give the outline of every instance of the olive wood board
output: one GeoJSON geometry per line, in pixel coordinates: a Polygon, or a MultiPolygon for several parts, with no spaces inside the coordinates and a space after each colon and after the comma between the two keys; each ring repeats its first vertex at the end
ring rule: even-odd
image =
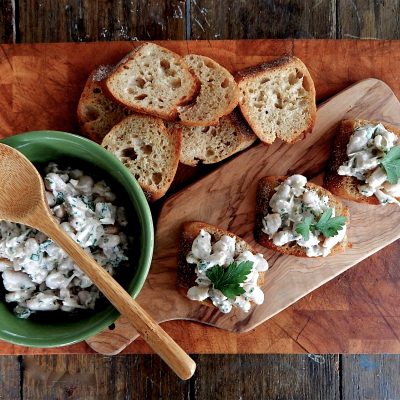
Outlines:
{"type": "MultiPolygon", "coordinates": [[[[257,182],[260,178],[269,175],[303,174],[317,183],[321,183],[322,175],[329,155],[336,124],[343,118],[360,118],[381,120],[399,127],[400,103],[390,88],[382,81],[372,78],[361,81],[333,97],[318,108],[316,125],[312,133],[303,140],[293,145],[277,141],[269,146],[258,144],[237,156],[207,176],[167,199],[162,208],[157,223],[155,239],[155,250],[150,272],[146,282],[137,300],[159,323],[176,319],[196,321],[233,332],[245,332],[255,328],[309,293],[400,237],[400,213],[396,205],[382,207],[346,202],[351,212],[351,221],[348,233],[350,245],[345,252],[324,258],[299,258],[280,254],[259,245],[254,241],[253,232],[255,213],[255,197],[257,182]],[[245,239],[268,260],[270,267],[266,274],[263,290],[265,294],[264,304],[252,308],[248,314],[236,309],[228,314],[222,314],[219,310],[185,298],[176,288],[177,247],[182,222],[196,220],[214,224],[233,232],[245,239]]],[[[100,353],[110,355],[119,353],[139,335],[122,316],[116,323],[113,330],[107,330],[86,341],[91,348],[100,353]]]]}

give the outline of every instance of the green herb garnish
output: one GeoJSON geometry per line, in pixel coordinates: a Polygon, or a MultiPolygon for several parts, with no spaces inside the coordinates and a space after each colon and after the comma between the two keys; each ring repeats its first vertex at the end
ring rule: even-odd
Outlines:
{"type": "Polygon", "coordinates": [[[252,270],[253,262],[249,261],[239,262],[241,263],[233,262],[225,268],[221,266],[217,265],[213,267],[206,271],[206,276],[210,279],[213,284],[213,288],[220,290],[228,299],[233,299],[237,296],[244,294],[245,290],[239,285],[244,282],[246,278],[252,270]]]}
{"type": "Polygon", "coordinates": [[[400,178],[400,146],[394,146],[390,150],[382,160],[381,163],[384,170],[386,172],[388,181],[392,184],[396,184],[400,178]]]}
{"type": "Polygon", "coordinates": [[[298,224],[297,225],[295,230],[298,234],[302,235],[305,241],[308,241],[309,239],[310,229],[311,227],[312,217],[309,216],[305,218],[304,221],[298,224]]]}
{"type": "Polygon", "coordinates": [[[347,218],[343,216],[339,216],[331,218],[333,212],[332,208],[327,208],[329,209],[325,210],[315,227],[318,230],[326,237],[332,237],[336,235],[338,231],[342,229],[346,222],[347,218]]]}
{"type": "Polygon", "coordinates": [[[332,217],[333,208],[327,208],[321,216],[316,224],[311,224],[312,218],[310,217],[306,217],[303,222],[299,223],[295,228],[296,232],[302,235],[305,241],[309,240],[310,231],[318,230],[326,237],[332,237],[336,235],[338,231],[342,229],[346,222],[347,218],[343,216],[332,217]]]}

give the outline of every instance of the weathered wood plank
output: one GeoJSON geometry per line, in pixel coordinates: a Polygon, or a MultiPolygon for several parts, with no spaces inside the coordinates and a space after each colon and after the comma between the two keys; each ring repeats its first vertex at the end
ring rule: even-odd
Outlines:
{"type": "Polygon", "coordinates": [[[335,38],[336,32],[336,0],[331,0],[320,1],[316,0],[306,1],[301,0],[273,1],[257,0],[253,1],[243,0],[190,0],[190,24],[191,28],[190,39],[235,39],[268,38],[335,38]]]}
{"type": "Polygon", "coordinates": [[[16,400],[20,399],[20,364],[18,356],[4,356],[0,358],[0,399],[3,400],[16,400]]]}
{"type": "Polygon", "coordinates": [[[361,400],[390,399],[400,399],[400,383],[399,379],[400,367],[400,355],[342,355],[342,400],[361,400]]]}
{"type": "MultiPolygon", "coordinates": [[[[56,399],[83,398],[88,400],[95,399],[183,399],[254,399],[258,398],[279,399],[309,398],[326,400],[339,398],[341,391],[343,400],[392,399],[400,398],[400,385],[398,378],[400,367],[400,356],[388,355],[354,355],[342,356],[342,385],[340,389],[339,355],[202,355],[194,357],[198,365],[196,374],[190,382],[182,382],[172,374],[156,355],[138,356],[129,355],[113,357],[66,355],[57,356],[25,356],[24,361],[24,371],[22,393],[24,399],[56,399]]],[[[19,399],[19,365],[17,357],[1,357],[0,362],[1,371],[0,384],[0,399],[19,399]]]]}
{"type": "Polygon", "coordinates": [[[56,356],[24,356],[23,382],[22,391],[25,400],[82,399],[89,400],[128,399],[132,400],[155,399],[189,399],[189,382],[185,382],[176,377],[161,360],[158,356],[152,355],[144,356],[130,355],[111,357],[105,357],[98,355],[60,355],[56,356]]]}
{"type": "Polygon", "coordinates": [[[315,400],[320,399],[326,400],[339,398],[339,355],[312,355],[308,356],[296,355],[250,355],[210,355],[197,357],[198,367],[194,380],[193,399],[311,399],[315,400]]]}
{"type": "Polygon", "coordinates": [[[299,38],[365,38],[396,39],[400,38],[400,4],[397,0],[373,1],[356,0],[351,2],[344,0],[333,0],[305,2],[301,0],[292,0],[281,2],[267,2],[260,0],[249,2],[245,0],[222,0],[218,2],[211,0],[190,0],[190,9],[186,10],[186,2],[182,0],[175,0],[162,2],[155,0],[147,1],[143,0],[110,2],[106,0],[72,0],[50,1],[20,0],[19,5],[19,32],[14,31],[13,9],[11,0],[1,0],[0,35],[2,42],[12,42],[17,34],[22,42],[88,41],[97,40],[134,40],[200,38],[208,39],[259,38],[263,37],[284,38],[294,37],[299,38]],[[190,20],[186,21],[186,11],[190,14],[190,20]]]}
{"type": "Polygon", "coordinates": [[[118,396],[113,398],[138,400],[149,399],[171,399],[182,400],[189,399],[190,387],[190,382],[180,380],[166,365],[156,354],[151,356],[120,356],[115,359],[115,370],[118,371],[115,375],[115,385],[118,396]]]}
{"type": "Polygon", "coordinates": [[[0,43],[11,43],[15,42],[15,18],[14,5],[14,1],[10,0],[0,0],[0,43]]]}
{"type": "Polygon", "coordinates": [[[87,0],[63,0],[57,1],[45,0],[40,2],[33,0],[19,0],[19,35],[21,42],[27,43],[40,42],[49,42],[113,40],[144,40],[185,39],[185,1],[181,0],[164,1],[152,0],[121,0],[117,1],[99,0],[95,1],[87,0]]]}
{"type": "Polygon", "coordinates": [[[337,38],[358,38],[391,39],[400,39],[400,2],[397,0],[385,0],[381,1],[367,0],[355,0],[351,1],[345,0],[337,0],[337,14],[338,18],[337,25],[337,38]]]}

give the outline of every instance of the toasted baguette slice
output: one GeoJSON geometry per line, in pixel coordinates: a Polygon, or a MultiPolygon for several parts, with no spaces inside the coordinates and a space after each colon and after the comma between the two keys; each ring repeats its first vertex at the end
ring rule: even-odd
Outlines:
{"type": "MultiPolygon", "coordinates": [[[[230,232],[213,225],[202,222],[193,221],[184,223],[182,227],[182,231],[179,244],[178,255],[177,284],[180,291],[185,297],[189,288],[195,285],[196,276],[195,269],[191,264],[187,263],[186,258],[187,254],[191,251],[192,244],[194,240],[199,234],[202,229],[208,232],[212,237],[213,242],[220,240],[222,236],[226,235],[235,238],[236,242],[236,254],[247,250],[255,254],[257,253],[247,242],[230,232]]],[[[257,283],[259,287],[263,286],[265,278],[265,272],[259,272],[259,275],[257,283]]],[[[200,303],[212,307],[215,307],[209,299],[200,303]]]]}
{"type": "Polygon", "coordinates": [[[312,131],[316,117],[316,104],[314,83],[306,67],[300,59],[292,56],[285,56],[277,60],[239,71],[236,76],[240,92],[239,106],[245,118],[257,136],[265,143],[270,144],[274,142],[277,137],[286,142],[293,143],[301,139],[308,133],[312,131]]]}
{"type": "Polygon", "coordinates": [[[129,169],[144,191],[147,198],[152,201],[156,200],[163,196],[171,185],[177,169],[181,145],[181,128],[174,126],[169,131],[165,126],[162,120],[154,117],[141,115],[133,115],[126,118],[111,129],[102,142],[102,146],[120,159],[125,166],[129,169]]]}
{"type": "Polygon", "coordinates": [[[194,97],[198,90],[199,83],[195,76],[191,73],[182,58],[177,54],[153,43],[145,43],[132,51],[118,64],[105,80],[105,87],[109,95],[116,101],[126,107],[140,113],[148,114],[168,120],[173,120],[177,118],[177,107],[188,102],[194,97]]]}
{"type": "MultiPolygon", "coordinates": [[[[339,123],[336,134],[333,148],[324,179],[324,186],[333,193],[338,196],[343,198],[357,202],[377,205],[381,204],[376,196],[372,196],[368,197],[361,194],[358,190],[358,185],[363,183],[363,182],[354,177],[337,175],[338,168],[348,160],[347,151],[347,145],[351,136],[356,128],[368,124],[377,124],[381,122],[377,121],[359,120],[344,120],[339,123]]],[[[400,129],[387,124],[383,124],[385,128],[400,137],[400,129]]],[[[400,197],[396,199],[400,201],[400,197]]]]}
{"type": "Polygon", "coordinates": [[[181,163],[192,166],[196,166],[199,161],[205,164],[216,163],[223,160],[232,155],[245,149],[251,145],[257,138],[243,119],[238,111],[233,111],[232,113],[221,118],[219,124],[215,126],[203,127],[183,127],[182,132],[182,147],[180,159],[181,163]]]}
{"type": "Polygon", "coordinates": [[[235,81],[230,72],[213,60],[204,56],[191,54],[184,57],[185,61],[192,73],[194,73],[201,83],[200,91],[194,103],[178,108],[180,121],[183,125],[194,126],[207,126],[217,124],[221,117],[230,113],[237,106],[239,97],[239,90],[235,81]]]}
{"type": "Polygon", "coordinates": [[[116,103],[104,95],[101,81],[105,78],[112,68],[112,66],[108,66],[102,65],[95,69],[88,78],[80,98],[77,109],[78,120],[82,134],[94,141],[100,143],[111,128],[132,112],[116,103]]]}
{"type": "MultiPolygon", "coordinates": [[[[299,257],[307,257],[305,249],[297,244],[289,243],[283,246],[277,246],[269,238],[269,236],[262,231],[263,226],[262,220],[269,209],[269,202],[272,196],[275,192],[276,187],[288,178],[288,176],[272,176],[270,177],[265,177],[260,179],[257,189],[256,212],[256,221],[254,233],[256,241],[263,246],[282,253],[299,257]]],[[[343,216],[347,217],[347,221],[346,226],[349,227],[350,216],[348,208],[330,192],[322,187],[311,182],[307,182],[306,187],[315,191],[320,196],[328,196],[329,200],[330,206],[335,208],[336,212],[336,216],[343,216]]],[[[333,247],[329,256],[343,251],[347,246],[347,236],[345,236],[344,240],[333,247]]]]}

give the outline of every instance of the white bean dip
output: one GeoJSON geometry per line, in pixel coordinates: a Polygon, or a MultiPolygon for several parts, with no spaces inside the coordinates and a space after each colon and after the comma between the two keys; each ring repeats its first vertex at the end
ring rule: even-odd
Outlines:
{"type": "MultiPolygon", "coordinates": [[[[64,251],[44,234],[32,228],[19,224],[0,221],[0,271],[6,292],[5,299],[7,303],[17,303],[14,312],[19,318],[27,318],[34,312],[59,310],[70,312],[77,309],[93,309],[100,292],[64,251]]],[[[81,170],[68,168],[61,171],[56,164],[50,163],[45,170],[46,174],[44,179],[47,201],[53,214],[60,224],[61,228],[104,268],[111,274],[114,274],[114,269],[127,259],[128,239],[123,230],[127,225],[124,208],[112,204],[117,198],[104,181],[94,182],[93,178],[85,174],[81,170]]]]}

